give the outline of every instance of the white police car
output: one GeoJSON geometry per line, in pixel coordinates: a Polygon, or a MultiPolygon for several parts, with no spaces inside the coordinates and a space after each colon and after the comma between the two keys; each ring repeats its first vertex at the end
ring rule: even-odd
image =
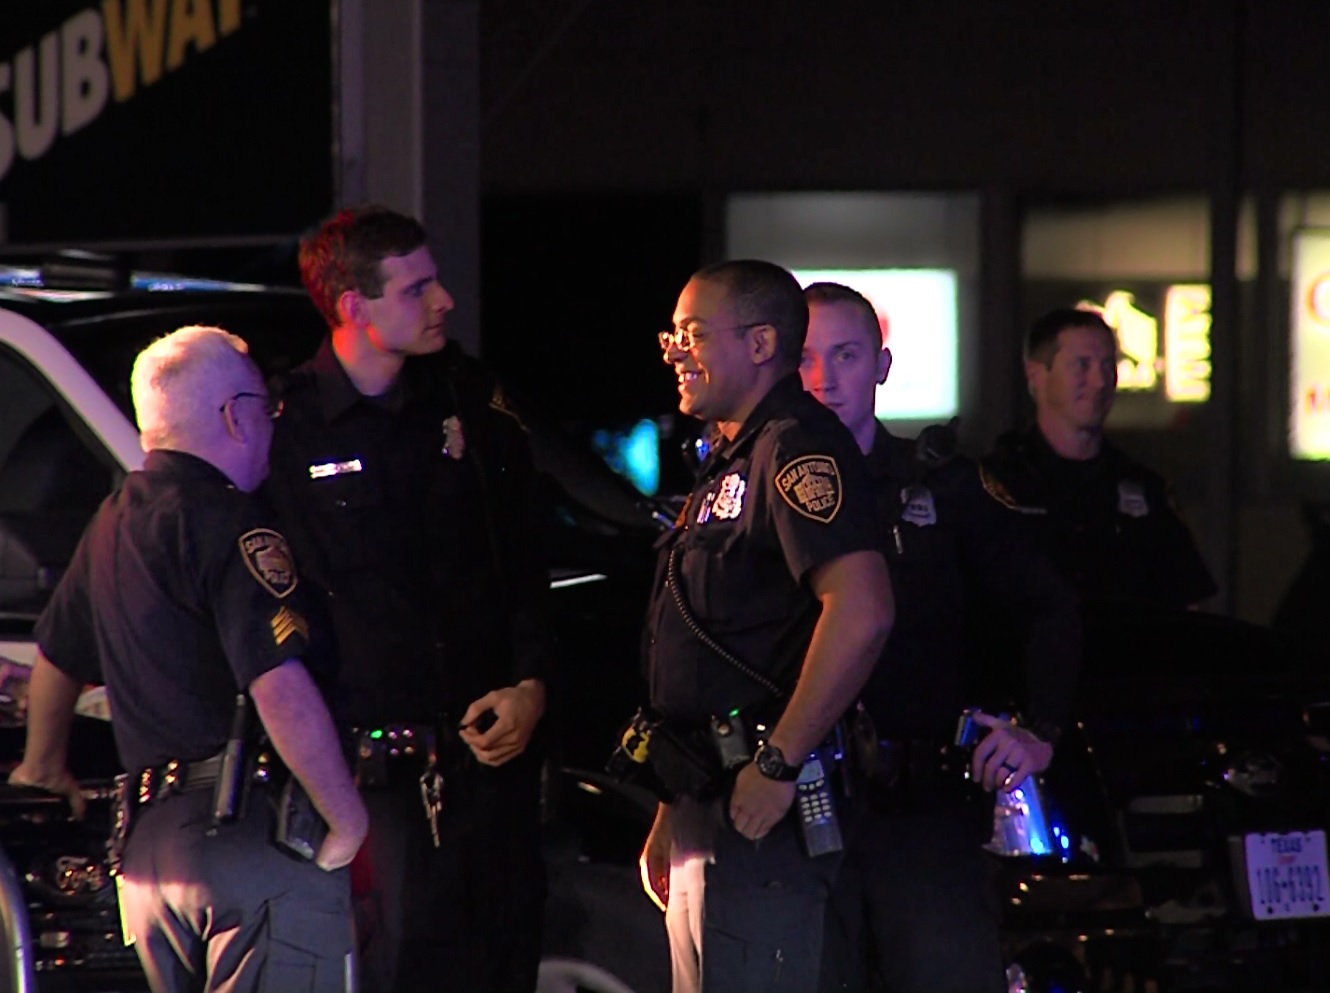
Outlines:
{"type": "MultiPolygon", "coordinates": [[[[312,353],[325,328],[301,290],[131,272],[117,266],[64,261],[57,267],[0,266],[0,770],[16,763],[22,746],[25,675],[34,658],[33,626],[96,508],[125,474],[143,463],[127,385],[133,358],[148,341],[186,324],[216,324],[244,337],[265,374],[283,373],[312,353]]],[[[649,544],[659,526],[648,507],[594,456],[569,443],[537,417],[524,416],[543,483],[564,676],[560,696],[581,702],[578,714],[551,714],[559,763],[552,768],[548,791],[550,898],[542,989],[646,993],[669,985],[663,925],[638,887],[635,858],[655,807],[597,774],[620,721],[638,700],[635,657],[650,565],[649,544]]],[[[84,693],[71,747],[71,763],[93,800],[87,824],[69,824],[58,801],[0,785],[0,883],[0,945],[11,952],[0,965],[0,991],[33,989],[40,974],[42,990],[142,988],[136,958],[119,940],[113,890],[103,865],[108,780],[117,770],[103,692],[84,693]]]]}

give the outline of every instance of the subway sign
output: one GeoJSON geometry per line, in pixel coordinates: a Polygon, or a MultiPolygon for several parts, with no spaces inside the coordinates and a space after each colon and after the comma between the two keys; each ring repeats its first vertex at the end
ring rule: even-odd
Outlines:
{"type": "Polygon", "coordinates": [[[44,0],[40,3],[6,4],[0,64],[0,242],[25,243],[156,240],[203,236],[259,234],[298,228],[324,213],[333,200],[331,10],[326,0],[44,0]]]}

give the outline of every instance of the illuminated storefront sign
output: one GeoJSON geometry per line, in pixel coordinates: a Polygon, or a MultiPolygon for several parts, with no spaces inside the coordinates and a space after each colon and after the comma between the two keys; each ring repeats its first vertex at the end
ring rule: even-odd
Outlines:
{"type": "MultiPolygon", "coordinates": [[[[1164,296],[1162,345],[1161,349],[1160,321],[1138,306],[1134,294],[1120,290],[1110,292],[1103,303],[1084,300],[1078,306],[1099,311],[1116,333],[1119,351],[1118,372],[1118,390],[1130,392],[1157,391],[1162,377],[1164,395],[1169,402],[1194,403],[1208,400],[1210,392],[1210,287],[1205,284],[1176,284],[1168,287],[1164,296]]],[[[1328,291],[1327,304],[1330,313],[1330,295],[1328,291]]]]}
{"type": "Polygon", "coordinates": [[[1290,409],[1289,432],[1290,454],[1295,458],[1309,460],[1330,460],[1330,230],[1302,230],[1294,233],[1290,313],[1290,409]]]}

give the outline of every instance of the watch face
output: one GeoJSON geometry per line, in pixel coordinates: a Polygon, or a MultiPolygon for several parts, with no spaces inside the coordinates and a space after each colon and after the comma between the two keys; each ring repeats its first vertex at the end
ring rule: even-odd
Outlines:
{"type": "Polygon", "coordinates": [[[798,769],[786,763],[783,754],[779,748],[773,745],[766,745],[758,753],[756,757],[756,763],[760,772],[768,778],[785,781],[794,779],[798,774],[798,769]]]}

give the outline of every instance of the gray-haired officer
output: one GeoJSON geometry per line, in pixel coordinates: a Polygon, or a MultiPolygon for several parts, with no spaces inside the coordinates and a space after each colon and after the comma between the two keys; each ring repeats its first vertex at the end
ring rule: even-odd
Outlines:
{"type": "Polygon", "coordinates": [[[84,683],[106,683],[119,757],[129,773],[129,835],[123,849],[121,911],[153,991],[343,990],[350,987],[353,943],[348,866],[367,831],[367,815],[352,782],[330,714],[303,657],[309,636],[299,580],[284,538],[251,493],[265,477],[275,409],[243,341],[217,328],[190,327],[151,343],[135,361],[131,386],[146,459],[100,507],[37,626],[38,657],[31,677],[27,750],[9,781],[62,793],[79,816],[85,805],[65,759],[76,700],[84,683]],[[248,694],[271,743],[330,828],[312,862],[295,859],[272,844],[273,815],[266,795],[237,801],[234,819],[217,816],[240,694],[248,694]]]}
{"type": "Polygon", "coordinates": [[[886,535],[886,553],[899,608],[898,622],[862,698],[879,740],[835,897],[841,930],[832,929],[837,988],[885,988],[897,993],[995,993],[1004,986],[997,918],[980,846],[993,835],[993,791],[1017,786],[1048,766],[1062,725],[1069,716],[1080,659],[1080,629],[1074,596],[1020,532],[1010,513],[984,490],[974,462],[892,435],[873,413],[876,387],[887,380],[891,360],[873,304],[848,286],[820,282],[806,288],[811,320],[801,370],[805,386],[844,421],[864,454],[886,535]],[[1022,675],[1007,673],[991,654],[969,657],[963,631],[968,608],[980,598],[999,607],[1007,627],[1024,633],[1022,675]],[[1028,721],[1019,727],[985,713],[976,718],[988,731],[972,758],[972,783],[963,778],[964,764],[949,750],[962,709],[986,702],[991,693],[1001,703],[1015,697],[1028,721]]]}
{"type": "Polygon", "coordinates": [[[678,298],[671,329],[661,335],[664,358],[677,377],[681,412],[718,425],[717,437],[676,527],[662,546],[657,582],[649,610],[647,656],[651,704],[665,721],[649,741],[650,762],[675,799],[661,805],[641,857],[644,886],[666,912],[675,993],[751,989],[804,992],[819,988],[822,919],[841,856],[800,838],[802,818],[824,825],[828,800],[817,784],[831,775],[830,758],[820,747],[864,685],[891,628],[895,608],[862,459],[845,427],[802,389],[797,372],[809,313],[792,274],[766,261],[732,261],[711,266],[695,274],[678,298]],[[725,770],[708,781],[693,778],[671,755],[703,754],[714,736],[722,738],[725,770]],[[677,752],[664,751],[668,740],[683,743],[677,752]],[[800,806],[792,812],[800,779],[800,806]]]}

